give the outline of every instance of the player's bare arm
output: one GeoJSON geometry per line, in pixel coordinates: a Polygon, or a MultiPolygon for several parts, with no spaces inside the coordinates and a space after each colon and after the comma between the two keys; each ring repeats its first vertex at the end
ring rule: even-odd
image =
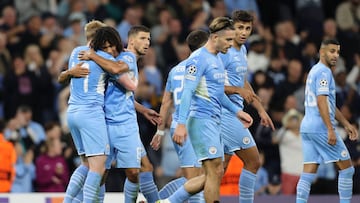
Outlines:
{"type": "Polygon", "coordinates": [[[356,128],[350,123],[348,121],[343,115],[339,109],[337,107],[336,110],[335,119],[344,127],[348,134],[350,140],[357,140],[358,136],[358,132],[356,128]]]}
{"type": "Polygon", "coordinates": [[[248,81],[245,81],[244,88],[252,92],[256,97],[257,98],[253,100],[252,105],[254,106],[258,113],[261,119],[261,125],[272,128],[272,130],[276,130],[275,129],[274,125],[270,117],[267,113],[262,104],[260,99],[255,93],[253,89],[248,81]]]}
{"type": "Polygon", "coordinates": [[[333,145],[337,144],[336,143],[336,137],[335,133],[334,128],[331,123],[329,110],[328,101],[328,96],[326,95],[320,95],[318,96],[317,97],[317,107],[318,105],[320,115],[325,125],[328,130],[328,144],[333,145]]]}
{"type": "Polygon", "coordinates": [[[70,79],[73,77],[77,78],[82,77],[86,77],[90,72],[91,71],[87,68],[82,67],[83,63],[82,61],[81,63],[77,64],[73,67],[65,71],[62,71],[58,77],[58,82],[65,85],[70,83],[70,79]]]}
{"type": "Polygon", "coordinates": [[[96,52],[92,49],[89,50],[85,51],[81,51],[78,56],[79,59],[82,60],[92,60],[94,61],[106,71],[112,74],[117,74],[124,73],[130,70],[129,69],[128,65],[125,62],[121,61],[114,61],[106,59],[96,54],[96,52]]]}
{"type": "Polygon", "coordinates": [[[161,119],[165,122],[163,122],[159,125],[158,125],[156,134],[154,135],[152,140],[150,143],[150,144],[154,150],[158,150],[160,148],[161,140],[161,139],[164,134],[165,125],[167,120],[168,120],[170,113],[169,108],[173,105],[173,101],[172,97],[171,92],[169,92],[165,91],[162,100],[162,104],[160,110],[160,114],[159,112],[161,119]]]}

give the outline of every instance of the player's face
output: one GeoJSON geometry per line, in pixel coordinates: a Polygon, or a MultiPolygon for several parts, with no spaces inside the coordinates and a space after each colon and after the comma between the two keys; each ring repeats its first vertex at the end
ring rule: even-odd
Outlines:
{"type": "Polygon", "coordinates": [[[235,38],[234,43],[240,45],[244,44],[250,35],[252,31],[252,22],[248,22],[240,21],[234,23],[235,33],[235,38]]]}
{"type": "Polygon", "coordinates": [[[150,44],[150,33],[146,32],[139,32],[134,38],[134,47],[138,55],[141,56],[146,54],[149,48],[150,44]]]}
{"type": "Polygon", "coordinates": [[[222,53],[226,53],[229,48],[233,45],[233,43],[235,36],[235,31],[233,30],[228,29],[221,31],[217,33],[216,44],[216,49],[217,51],[222,53]]]}
{"type": "Polygon", "coordinates": [[[339,57],[340,49],[340,45],[330,44],[323,48],[323,53],[321,53],[323,56],[325,60],[327,66],[331,67],[335,66],[339,57]]]}
{"type": "Polygon", "coordinates": [[[111,45],[107,40],[102,48],[102,51],[106,52],[110,54],[115,57],[119,54],[117,50],[115,45],[111,45]]]}

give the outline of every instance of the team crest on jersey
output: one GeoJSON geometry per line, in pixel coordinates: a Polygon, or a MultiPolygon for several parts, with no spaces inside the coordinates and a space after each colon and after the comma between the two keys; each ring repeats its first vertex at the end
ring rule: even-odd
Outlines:
{"type": "Polygon", "coordinates": [[[212,154],[212,155],[217,153],[217,148],[213,146],[209,148],[209,153],[212,154]]]}
{"type": "Polygon", "coordinates": [[[341,155],[344,159],[348,154],[347,150],[343,150],[341,153],[341,155]]]}
{"type": "Polygon", "coordinates": [[[321,87],[325,87],[328,86],[328,83],[326,79],[321,79],[320,81],[320,85],[321,87]]]}
{"type": "Polygon", "coordinates": [[[242,142],[246,145],[248,145],[250,142],[250,138],[246,136],[246,137],[243,138],[242,142]]]}
{"type": "Polygon", "coordinates": [[[195,65],[191,65],[191,67],[190,65],[187,71],[187,73],[191,75],[195,75],[197,71],[197,69],[195,65]]]}

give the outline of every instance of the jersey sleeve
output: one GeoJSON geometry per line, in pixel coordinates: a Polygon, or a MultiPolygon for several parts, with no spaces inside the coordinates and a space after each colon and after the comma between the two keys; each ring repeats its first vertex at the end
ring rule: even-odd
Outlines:
{"type": "Polygon", "coordinates": [[[190,107],[191,103],[192,96],[194,95],[195,90],[199,83],[201,78],[203,75],[207,64],[203,62],[204,60],[199,57],[195,57],[192,59],[188,60],[187,64],[186,64],[184,80],[184,89],[181,97],[181,101],[179,109],[179,118],[178,123],[183,124],[185,124],[190,107]]]}
{"type": "Polygon", "coordinates": [[[168,75],[168,76],[165,88],[165,92],[173,92],[173,90],[171,86],[171,82],[173,75],[172,77],[173,73],[173,70],[171,70],[168,75]]]}
{"type": "Polygon", "coordinates": [[[314,87],[315,85],[315,92],[316,96],[323,95],[328,95],[330,94],[329,89],[332,76],[331,71],[330,69],[323,69],[325,70],[321,70],[318,75],[315,76],[314,87]]]}
{"type": "Polygon", "coordinates": [[[122,52],[116,59],[116,61],[121,61],[125,62],[128,66],[129,67],[129,71],[127,72],[114,75],[112,75],[112,78],[117,81],[123,74],[129,74],[131,78],[132,77],[138,78],[138,72],[136,62],[136,58],[134,54],[130,52],[122,52]]]}

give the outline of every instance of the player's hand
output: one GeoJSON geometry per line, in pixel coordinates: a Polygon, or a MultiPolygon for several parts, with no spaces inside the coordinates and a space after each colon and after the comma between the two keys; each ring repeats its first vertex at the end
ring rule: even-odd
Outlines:
{"type": "Polygon", "coordinates": [[[267,113],[265,112],[267,111],[262,111],[264,112],[260,112],[259,115],[261,119],[260,124],[266,127],[271,127],[271,128],[274,132],[275,128],[274,125],[271,119],[267,113]]]}
{"type": "Polygon", "coordinates": [[[151,147],[156,151],[160,148],[162,136],[161,135],[155,134],[153,137],[151,142],[150,143],[151,147]]]}
{"type": "Polygon", "coordinates": [[[79,60],[91,60],[91,58],[92,54],[96,54],[94,50],[93,49],[89,49],[91,50],[81,51],[79,52],[78,57],[79,60]]]}
{"type": "Polygon", "coordinates": [[[330,130],[328,130],[328,144],[333,145],[335,145],[337,140],[336,139],[336,135],[334,130],[332,129],[330,130]]]}
{"type": "Polygon", "coordinates": [[[178,124],[174,132],[174,134],[172,138],[175,143],[181,146],[182,146],[187,136],[186,129],[185,125],[183,124],[178,124]]]}
{"type": "Polygon", "coordinates": [[[252,125],[253,121],[252,117],[247,113],[243,111],[239,111],[237,114],[238,119],[243,123],[244,127],[244,128],[248,128],[252,125]]]}
{"type": "Polygon", "coordinates": [[[69,69],[70,74],[71,76],[76,78],[85,77],[90,74],[90,70],[87,68],[82,67],[82,66],[84,62],[82,62],[80,63],[75,65],[73,68],[69,69]]]}
{"type": "Polygon", "coordinates": [[[352,125],[350,124],[346,126],[345,125],[345,130],[347,131],[349,138],[349,139],[353,141],[358,139],[358,133],[357,129],[352,125]]]}
{"type": "Polygon", "coordinates": [[[159,114],[155,111],[151,109],[146,109],[143,113],[144,117],[148,120],[154,125],[160,125],[162,122],[162,120],[159,114]]]}

